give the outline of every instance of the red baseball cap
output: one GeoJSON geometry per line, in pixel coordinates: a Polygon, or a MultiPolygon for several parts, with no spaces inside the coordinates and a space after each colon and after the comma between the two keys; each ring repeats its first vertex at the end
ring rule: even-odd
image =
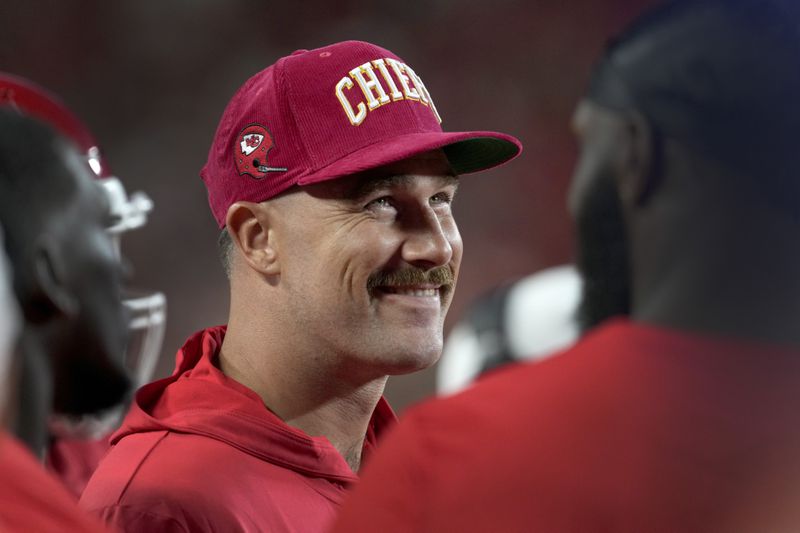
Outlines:
{"type": "Polygon", "coordinates": [[[211,210],[220,228],[224,227],[229,206],[239,200],[258,202],[266,200],[295,185],[306,185],[345,176],[405,159],[441,147],[457,174],[471,173],[500,165],[517,156],[523,150],[520,141],[509,135],[490,131],[442,132],[440,117],[430,93],[416,72],[392,52],[367,42],[346,41],[310,51],[298,50],[252,77],[237,91],[224,111],[210,150],[208,160],[199,174],[207,186],[211,210]]]}

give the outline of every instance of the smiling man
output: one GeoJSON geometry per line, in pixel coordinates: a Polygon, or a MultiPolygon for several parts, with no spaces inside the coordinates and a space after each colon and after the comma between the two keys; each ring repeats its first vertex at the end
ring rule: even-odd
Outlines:
{"type": "Polygon", "coordinates": [[[231,289],[229,325],[199,331],[181,348],[173,377],[142,387],[122,429],[112,438],[113,448],[88,485],[81,504],[129,531],[322,531],[329,524],[366,455],[395,417],[382,395],[387,376],[415,371],[433,364],[441,353],[443,322],[452,297],[462,254],[462,243],[451,209],[460,174],[491,168],[516,156],[522,148],[514,137],[492,132],[444,133],[430,93],[414,70],[391,52],[368,43],[350,41],[287,56],[248,80],[227,105],[201,175],[207,186],[212,213],[221,228],[220,251],[231,289]]]}

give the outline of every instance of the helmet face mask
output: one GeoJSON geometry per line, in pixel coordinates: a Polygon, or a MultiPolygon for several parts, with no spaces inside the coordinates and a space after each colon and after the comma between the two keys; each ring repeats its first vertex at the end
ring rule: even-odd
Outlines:
{"type": "MultiPolygon", "coordinates": [[[[151,378],[159,357],[166,324],[166,296],[160,292],[132,287],[125,287],[123,293],[123,303],[129,314],[129,340],[125,356],[125,363],[136,387],[146,384],[151,378]]],[[[129,198],[119,178],[113,176],[99,179],[99,183],[105,192],[108,200],[112,221],[108,229],[112,237],[121,260],[121,241],[123,233],[142,227],[146,224],[148,215],[154,204],[144,192],[135,192],[129,198]]]]}
{"type": "Polygon", "coordinates": [[[146,224],[148,214],[153,208],[153,202],[145,193],[138,191],[134,193],[129,197],[121,181],[114,176],[100,178],[98,182],[104,190],[109,203],[110,211],[113,221],[108,230],[113,234],[118,235],[125,232],[142,227],[146,224]]]}
{"type": "Polygon", "coordinates": [[[123,294],[123,305],[127,308],[129,319],[129,339],[125,356],[125,365],[131,375],[135,388],[141,386],[150,381],[157,365],[164,336],[166,323],[166,298],[163,293],[154,291],[146,292],[128,288],[123,294]]]}

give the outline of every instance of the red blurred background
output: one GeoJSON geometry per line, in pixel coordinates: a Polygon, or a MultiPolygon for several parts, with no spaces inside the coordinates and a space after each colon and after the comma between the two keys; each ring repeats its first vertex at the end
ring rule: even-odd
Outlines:
{"type": "MultiPolygon", "coordinates": [[[[136,285],[165,291],[168,299],[168,327],[158,376],[171,372],[174,352],[192,331],[227,320],[227,283],[217,260],[217,229],[207,206],[205,190],[198,176],[221,113],[230,96],[251,75],[297,48],[313,48],[345,39],[367,40],[388,48],[406,60],[424,80],[435,101],[446,130],[492,129],[517,135],[526,146],[522,157],[500,169],[463,179],[455,208],[466,249],[458,288],[448,319],[448,327],[458,320],[471,300],[493,286],[572,259],[572,230],[565,208],[565,195],[575,155],[575,144],[569,132],[569,118],[585,87],[592,64],[609,37],[654,0],[530,0],[383,2],[357,0],[260,2],[253,0],[163,0],[158,2],[32,0],[0,4],[0,69],[30,78],[57,93],[87,122],[104,147],[109,163],[130,190],[145,190],[157,204],[148,226],[126,237],[124,251],[134,266],[136,285]]],[[[391,379],[387,394],[399,410],[433,391],[433,371],[391,379]]]]}

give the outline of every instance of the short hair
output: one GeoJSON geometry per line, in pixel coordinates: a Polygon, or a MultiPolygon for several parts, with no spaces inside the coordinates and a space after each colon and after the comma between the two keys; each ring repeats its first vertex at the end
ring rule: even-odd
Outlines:
{"type": "Polygon", "coordinates": [[[737,170],[740,174],[759,179],[758,187],[763,189],[774,202],[797,211],[800,198],[800,180],[796,179],[797,151],[795,139],[800,126],[800,9],[793,0],[681,0],[668,3],[642,17],[610,44],[603,58],[594,71],[587,96],[590,101],[615,110],[635,110],[643,114],[658,132],[737,170]]]}
{"type": "Polygon", "coordinates": [[[218,248],[219,258],[224,272],[227,278],[231,278],[233,255],[235,251],[235,245],[228,232],[227,228],[223,228],[218,238],[218,248]]]}
{"type": "Polygon", "coordinates": [[[5,232],[5,248],[14,268],[17,288],[19,292],[19,278],[24,277],[28,269],[30,246],[44,230],[44,225],[52,213],[67,209],[77,190],[77,183],[64,161],[65,150],[72,146],[47,126],[30,117],[24,116],[10,109],[0,109],[0,222],[5,232]]]}

